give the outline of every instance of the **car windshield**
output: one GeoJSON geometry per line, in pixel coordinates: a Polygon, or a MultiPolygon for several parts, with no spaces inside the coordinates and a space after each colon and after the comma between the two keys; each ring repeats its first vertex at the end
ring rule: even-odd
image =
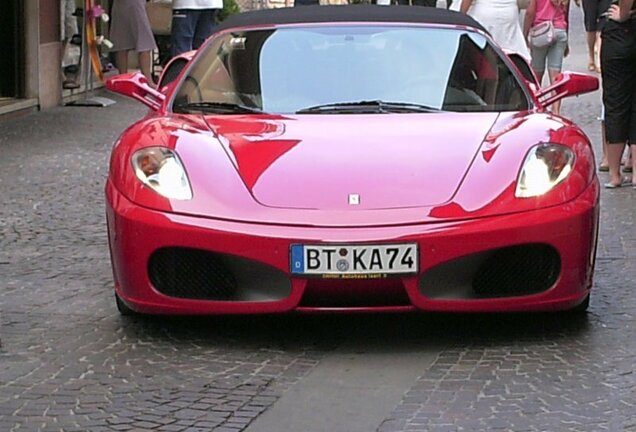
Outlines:
{"type": "Polygon", "coordinates": [[[208,112],[222,114],[251,113],[260,112],[286,114],[421,112],[457,111],[463,112],[514,111],[528,109],[529,102],[523,87],[499,54],[481,34],[469,30],[415,26],[373,25],[354,25],[346,24],[239,31],[220,35],[208,44],[180,84],[173,103],[175,112],[208,112]]]}

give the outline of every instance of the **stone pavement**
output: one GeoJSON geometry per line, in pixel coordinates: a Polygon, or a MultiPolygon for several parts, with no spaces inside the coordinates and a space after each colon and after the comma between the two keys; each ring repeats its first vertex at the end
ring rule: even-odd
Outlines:
{"type": "MultiPolygon", "coordinates": [[[[636,431],[636,338],[634,334],[636,299],[633,285],[636,280],[636,192],[630,188],[602,191],[601,232],[592,303],[587,317],[573,319],[555,315],[485,315],[291,316],[199,318],[134,318],[118,316],[114,304],[104,216],[103,189],[110,147],[123,128],[146,111],[134,103],[116,97],[118,104],[104,109],[64,107],[0,123],[0,393],[0,431],[240,431],[245,429],[342,348],[351,345],[358,355],[420,355],[429,357],[393,409],[373,429],[380,431],[458,431],[485,430],[544,431],[636,431]]],[[[598,116],[600,96],[599,92],[564,102],[564,113],[582,125],[600,151],[598,116]]],[[[584,71],[586,65],[580,11],[573,9],[572,52],[565,68],[584,71]]]]}

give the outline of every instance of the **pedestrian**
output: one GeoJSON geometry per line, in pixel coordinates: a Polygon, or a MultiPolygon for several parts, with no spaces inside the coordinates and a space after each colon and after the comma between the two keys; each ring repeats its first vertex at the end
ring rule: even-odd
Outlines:
{"type": "MultiPolygon", "coordinates": [[[[582,2],[584,21],[584,25],[586,32],[586,38],[588,53],[588,70],[592,72],[601,72],[600,60],[601,38],[601,31],[607,20],[607,12],[611,4],[611,0],[575,0],[575,4],[580,7],[582,2]]],[[[607,144],[604,115],[604,108],[602,105],[600,118],[602,143],[602,157],[599,166],[599,171],[609,171],[607,159],[607,144]]]]}
{"type": "Polygon", "coordinates": [[[216,25],[217,18],[220,11],[223,7],[223,0],[173,0],[173,11],[171,37],[171,53],[173,57],[182,53],[190,51],[199,48],[210,35],[216,25]]]}
{"type": "Polygon", "coordinates": [[[113,0],[111,14],[110,40],[113,44],[112,50],[115,54],[115,62],[119,73],[128,73],[128,56],[130,51],[137,51],[139,68],[150,84],[154,86],[154,79],[152,75],[152,65],[151,52],[157,48],[145,7],[145,0],[113,0]]]}
{"type": "MultiPolygon", "coordinates": [[[[564,58],[569,54],[568,38],[569,16],[569,0],[530,0],[524,21],[524,36],[529,42],[531,57],[531,65],[540,83],[543,81],[543,77],[547,68],[549,82],[552,83],[561,72],[564,58]],[[549,23],[550,43],[540,43],[531,36],[532,30],[538,26],[544,27],[549,23]]],[[[552,105],[552,110],[557,116],[560,112],[560,100],[552,105]]]]}
{"type": "Polygon", "coordinates": [[[606,21],[606,14],[611,4],[611,0],[574,0],[578,7],[582,4],[588,52],[588,70],[593,71],[600,72],[599,56],[601,39],[600,34],[603,26],[606,21]]]}
{"type": "Polygon", "coordinates": [[[524,40],[522,29],[520,25],[519,10],[519,6],[517,0],[462,0],[459,10],[463,13],[467,13],[483,26],[490,34],[496,43],[502,48],[512,52],[517,53],[530,61],[530,53],[524,40]]]}
{"type": "Polygon", "coordinates": [[[636,159],[634,153],[636,146],[636,4],[634,0],[619,0],[618,4],[611,5],[607,13],[608,21],[602,30],[601,65],[603,100],[605,111],[605,124],[607,140],[607,155],[610,181],[605,184],[605,188],[617,188],[629,182],[636,189],[636,181],[634,177],[636,170],[636,159]],[[631,180],[622,178],[620,171],[621,158],[625,148],[628,144],[631,149],[632,174],[631,180]]]}

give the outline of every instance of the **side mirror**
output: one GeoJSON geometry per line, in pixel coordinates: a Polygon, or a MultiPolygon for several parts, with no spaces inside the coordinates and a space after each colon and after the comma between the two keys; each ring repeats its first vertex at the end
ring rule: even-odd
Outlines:
{"type": "Polygon", "coordinates": [[[531,84],[538,85],[538,80],[535,74],[527,60],[522,56],[517,53],[513,52],[506,52],[508,57],[526,80],[531,84]]]}
{"type": "Polygon", "coordinates": [[[158,87],[162,89],[174,82],[179,76],[189,61],[183,58],[177,57],[166,64],[166,65],[159,79],[158,83],[158,87]]]}
{"type": "Polygon", "coordinates": [[[597,77],[585,74],[572,72],[565,72],[558,75],[553,84],[547,87],[540,89],[536,92],[536,96],[539,102],[544,106],[548,106],[566,97],[578,95],[594,91],[599,88],[599,81],[597,77]]]}
{"type": "Polygon", "coordinates": [[[139,101],[154,111],[159,109],[164,101],[166,96],[149,85],[147,78],[139,72],[117,75],[106,80],[106,88],[111,91],[124,95],[139,101]]]}
{"type": "Polygon", "coordinates": [[[172,58],[164,65],[163,70],[158,82],[158,87],[163,89],[177,79],[183,70],[196,54],[196,51],[189,51],[172,58]]]}

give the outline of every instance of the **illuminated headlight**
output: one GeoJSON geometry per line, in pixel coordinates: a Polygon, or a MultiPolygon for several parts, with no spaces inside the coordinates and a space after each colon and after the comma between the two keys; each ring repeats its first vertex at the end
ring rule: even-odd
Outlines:
{"type": "Polygon", "coordinates": [[[515,196],[521,198],[533,197],[543,195],[551,190],[568,176],[572,169],[574,161],[574,153],[570,148],[556,144],[540,144],[533,148],[529,153],[524,162],[515,192],[515,196]]]}
{"type": "Polygon", "coordinates": [[[135,173],[138,179],[143,183],[164,197],[172,199],[184,200],[188,200],[192,198],[192,193],[184,167],[175,152],[165,147],[149,147],[135,152],[132,158],[132,162],[135,173]]]}

